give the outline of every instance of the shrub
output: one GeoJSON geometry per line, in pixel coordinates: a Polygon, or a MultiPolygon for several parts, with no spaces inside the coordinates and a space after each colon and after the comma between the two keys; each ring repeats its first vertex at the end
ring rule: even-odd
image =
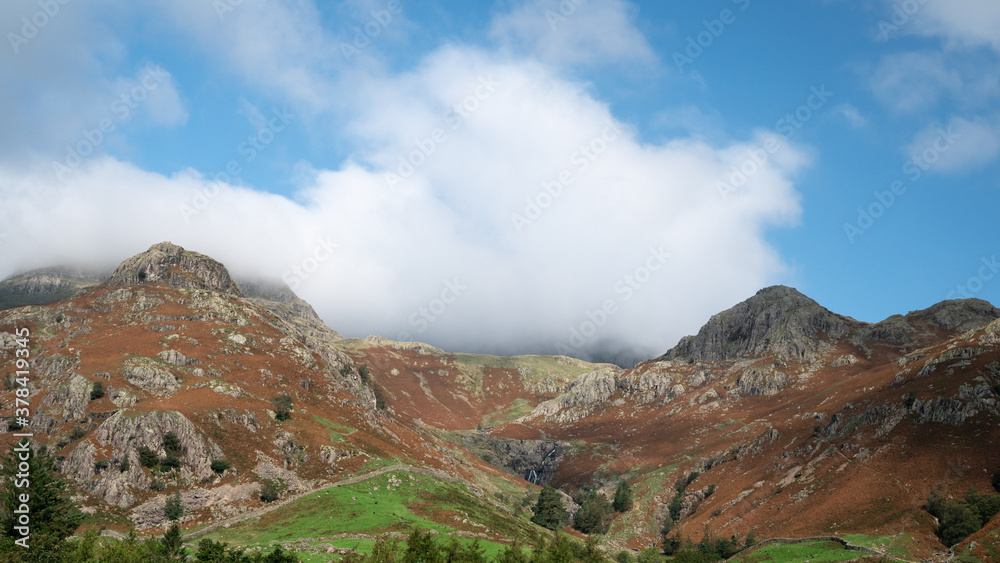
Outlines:
{"type": "Polygon", "coordinates": [[[915,398],[915,394],[914,392],[910,392],[907,397],[904,404],[906,409],[909,410],[914,404],[916,399],[915,398]]]}
{"type": "Polygon", "coordinates": [[[164,512],[167,519],[171,521],[175,521],[181,518],[184,512],[184,508],[181,499],[181,495],[179,491],[177,491],[167,500],[164,508],[164,512]]]}
{"type": "Polygon", "coordinates": [[[622,480],[617,487],[614,498],[613,507],[616,512],[623,513],[631,509],[633,502],[633,496],[631,487],[627,480],[622,480]]]}
{"type": "Polygon", "coordinates": [[[69,434],[69,440],[73,441],[77,440],[85,436],[86,432],[82,427],[78,426],[74,426],[69,434]]]}
{"type": "Polygon", "coordinates": [[[275,408],[275,417],[279,422],[289,420],[291,417],[291,412],[293,404],[292,399],[288,394],[278,394],[272,398],[272,403],[275,408]]]}
{"type": "Polygon", "coordinates": [[[686,481],[687,485],[689,485],[700,476],[700,472],[694,471],[687,476],[686,481]]]}
{"type": "Polygon", "coordinates": [[[617,563],[634,563],[634,559],[630,553],[626,551],[621,551],[617,554],[616,559],[617,563]]]}
{"type": "Polygon", "coordinates": [[[123,473],[129,471],[130,467],[130,463],[128,459],[123,459],[118,465],[119,471],[123,473]]]}
{"type": "Polygon", "coordinates": [[[211,467],[212,471],[218,474],[224,473],[229,467],[229,463],[224,460],[212,460],[211,467]]]}
{"type": "Polygon", "coordinates": [[[259,495],[262,502],[269,503],[273,502],[278,499],[279,493],[276,487],[273,482],[266,482],[262,487],[259,495]]]}
{"type": "Polygon", "coordinates": [[[367,365],[361,364],[358,368],[358,373],[360,378],[363,383],[368,384],[370,380],[370,371],[367,365]]]}
{"type": "Polygon", "coordinates": [[[386,401],[384,392],[381,386],[375,383],[372,387],[376,402],[376,408],[380,410],[384,410],[386,406],[386,401]]]}
{"type": "Polygon", "coordinates": [[[162,442],[163,447],[168,456],[180,457],[183,453],[183,449],[178,436],[173,431],[169,431],[164,434],[162,442]]]}
{"type": "Polygon", "coordinates": [[[95,471],[99,473],[104,470],[108,468],[110,464],[108,460],[98,460],[95,464],[95,471]]]}
{"type": "Polygon", "coordinates": [[[181,466],[181,462],[179,458],[171,453],[168,453],[165,457],[161,459],[159,463],[161,471],[166,472],[179,468],[181,466]]]}
{"type": "Polygon", "coordinates": [[[144,467],[151,468],[155,467],[159,462],[157,454],[146,446],[140,446],[138,450],[140,460],[140,464],[144,467]]]}
{"type": "Polygon", "coordinates": [[[674,496],[669,506],[670,518],[674,521],[679,519],[682,506],[682,495],[683,494],[679,493],[674,496]]]}
{"type": "Polygon", "coordinates": [[[165,489],[165,483],[161,479],[155,478],[157,479],[153,479],[150,486],[151,490],[157,491],[161,491],[165,489]]]}
{"type": "Polygon", "coordinates": [[[591,493],[587,499],[582,505],[575,515],[574,520],[573,527],[586,534],[606,534],[610,528],[613,510],[612,506],[603,495],[591,493]]]}
{"type": "Polygon", "coordinates": [[[105,396],[105,390],[102,382],[98,381],[93,383],[92,389],[90,395],[90,399],[93,400],[99,399],[105,396]]]}

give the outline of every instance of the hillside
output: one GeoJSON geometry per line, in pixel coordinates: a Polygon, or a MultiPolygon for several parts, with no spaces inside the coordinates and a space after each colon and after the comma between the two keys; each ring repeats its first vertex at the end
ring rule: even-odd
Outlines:
{"type": "MultiPolygon", "coordinates": [[[[632,509],[615,518],[601,545],[611,551],[659,546],[665,521],[686,537],[790,538],[834,536],[909,557],[947,557],[934,518],[923,508],[931,495],[961,499],[970,487],[986,492],[1000,467],[1000,310],[981,300],[954,300],[872,324],[835,314],[790,287],[767,288],[711,320],[662,356],[627,369],[560,356],[488,356],[450,353],[419,342],[395,342],[379,337],[344,339],[280,281],[237,279],[212,258],[163,242],[126,261],[98,282],[58,269],[30,273],[2,282],[41,303],[0,311],[0,373],[6,381],[0,400],[13,405],[16,329],[31,329],[30,430],[59,455],[59,469],[77,485],[91,525],[119,532],[163,530],[167,498],[181,492],[184,531],[250,546],[274,541],[324,561],[355,545],[370,546],[377,534],[403,534],[414,525],[488,543],[491,554],[515,540],[531,546],[542,538],[542,529],[527,521],[540,484],[551,484],[570,494],[593,490],[610,497],[622,479],[636,491],[632,509]]],[[[997,546],[997,519],[956,547],[986,557],[997,546]]],[[[17,429],[9,409],[0,423],[4,436],[17,429]]]]}

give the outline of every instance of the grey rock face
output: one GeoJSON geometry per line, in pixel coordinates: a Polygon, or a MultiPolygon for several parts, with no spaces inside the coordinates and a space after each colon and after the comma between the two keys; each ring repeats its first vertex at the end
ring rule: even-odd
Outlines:
{"type": "Polygon", "coordinates": [[[107,283],[111,286],[124,286],[148,283],[166,282],[170,287],[178,289],[200,289],[217,291],[240,296],[240,289],[222,264],[207,256],[181,248],[168,242],[154,245],[148,250],[122,262],[112,274],[107,283]]]}
{"type": "Polygon", "coordinates": [[[738,377],[736,384],[738,388],[743,395],[755,396],[771,396],[777,394],[788,385],[789,380],[786,374],[772,370],[766,370],[755,368],[750,368],[738,377]]]}
{"type": "Polygon", "coordinates": [[[866,324],[834,314],[794,289],[782,286],[774,286],[760,291],[753,297],[728,310],[713,316],[697,335],[683,338],[678,345],[664,355],[664,359],[685,359],[691,361],[710,361],[741,357],[760,357],[767,353],[775,353],[780,357],[804,361],[810,359],[821,346],[821,339],[833,340],[845,338],[866,324]]]}

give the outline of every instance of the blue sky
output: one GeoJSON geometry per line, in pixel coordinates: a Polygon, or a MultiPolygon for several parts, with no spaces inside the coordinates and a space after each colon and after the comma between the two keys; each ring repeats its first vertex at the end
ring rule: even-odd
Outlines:
{"type": "Polygon", "coordinates": [[[0,275],[56,262],[91,261],[109,265],[164,239],[213,255],[239,273],[284,277],[335,328],[352,337],[375,333],[463,350],[568,352],[578,355],[625,348],[640,356],[661,353],[717,312],[774,283],[792,285],[836,312],[870,322],[964,295],[1000,302],[996,219],[1000,189],[1000,4],[986,0],[864,0],[666,2],[610,0],[264,2],[231,0],[156,2],[40,0],[4,3],[0,23],[6,40],[0,55],[0,196],[0,275]]]}

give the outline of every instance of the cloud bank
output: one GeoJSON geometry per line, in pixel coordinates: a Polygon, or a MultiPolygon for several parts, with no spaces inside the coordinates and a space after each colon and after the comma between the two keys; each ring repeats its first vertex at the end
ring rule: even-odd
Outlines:
{"type": "MultiPolygon", "coordinates": [[[[262,80],[262,67],[278,75],[267,87],[280,93],[274,112],[253,108],[277,135],[289,119],[332,112],[349,116],[335,132],[358,149],[336,169],[318,169],[305,162],[296,171],[299,188],[292,198],[218,181],[190,168],[168,175],[151,173],[124,159],[101,155],[86,160],[70,174],[57,178],[48,155],[30,163],[0,163],[0,193],[8,203],[0,212],[7,238],[0,242],[0,275],[24,268],[84,260],[110,265],[165,239],[215,257],[239,275],[282,276],[334,328],[349,336],[380,335],[428,342],[451,350],[502,353],[565,353],[582,357],[644,358],[659,355],[714,314],[784,276],[788,270],[764,235],[774,226],[794,225],[800,213],[794,175],[808,163],[804,152],[793,145],[760,159],[763,136],[714,144],[689,137],[647,144],[583,83],[564,77],[561,39],[537,39],[538,49],[516,54],[505,48],[447,44],[428,53],[415,68],[393,74],[376,64],[359,74],[332,71],[320,62],[338,52],[336,40],[302,22],[311,33],[288,44],[283,33],[260,33],[252,52],[206,53],[252,84],[262,80]],[[741,167],[747,179],[736,193],[721,197],[717,186],[741,167]]],[[[184,83],[171,78],[169,91],[151,113],[152,126],[180,126],[193,109],[183,107],[184,83]]],[[[544,11],[522,8],[497,16],[494,33],[544,36],[530,16],[545,21],[544,11]]],[[[312,4],[301,3],[262,12],[238,11],[240,18],[265,18],[279,29],[313,17],[312,4]]],[[[643,58],[642,40],[591,44],[614,61],[628,52],[643,58]]],[[[590,2],[616,16],[623,27],[629,20],[622,2],[590,2]]],[[[217,24],[203,21],[184,30],[209,40],[217,24]]],[[[108,84],[112,91],[137,77],[134,72],[108,84]]],[[[183,22],[188,3],[170,13],[183,22]]],[[[265,21],[250,21],[247,29],[266,29],[265,21]]],[[[232,50],[242,49],[238,34],[232,50]]]]}

